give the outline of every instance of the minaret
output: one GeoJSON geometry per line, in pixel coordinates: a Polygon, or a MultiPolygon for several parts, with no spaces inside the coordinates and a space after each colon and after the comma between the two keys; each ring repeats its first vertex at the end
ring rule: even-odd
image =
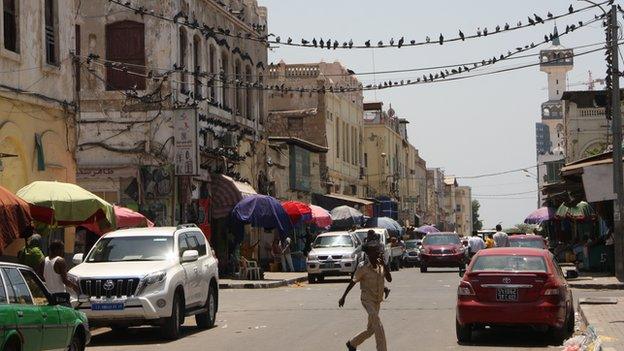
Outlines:
{"type": "Polygon", "coordinates": [[[566,88],[567,71],[568,73],[573,67],[573,50],[564,48],[560,42],[556,25],[553,34],[552,46],[546,49],[540,51],[540,70],[548,74],[549,101],[553,101],[560,100],[566,88]]]}

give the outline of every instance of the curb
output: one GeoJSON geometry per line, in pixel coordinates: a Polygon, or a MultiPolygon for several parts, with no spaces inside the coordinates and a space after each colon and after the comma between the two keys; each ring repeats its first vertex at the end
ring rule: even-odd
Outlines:
{"type": "Polygon", "coordinates": [[[588,333],[591,337],[591,343],[594,343],[595,347],[595,350],[608,351],[616,351],[615,349],[608,346],[602,345],[602,338],[594,326],[589,323],[582,307],[583,304],[579,300],[577,311],[581,320],[582,324],[586,327],[588,333]]]}
{"type": "Polygon", "coordinates": [[[294,284],[303,282],[307,282],[307,276],[302,276],[304,277],[300,277],[276,281],[267,282],[261,283],[262,282],[253,283],[255,282],[247,283],[219,283],[219,288],[222,289],[268,289],[288,286],[294,284]]]}
{"type": "Polygon", "coordinates": [[[569,287],[579,289],[583,289],[606,290],[624,290],[624,284],[620,283],[607,284],[587,283],[576,283],[568,281],[569,287]]]}

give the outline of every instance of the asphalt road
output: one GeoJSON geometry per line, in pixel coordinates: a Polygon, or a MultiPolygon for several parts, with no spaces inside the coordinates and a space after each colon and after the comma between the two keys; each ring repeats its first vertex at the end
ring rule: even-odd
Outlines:
{"type": "MultiPolygon", "coordinates": [[[[359,289],[353,289],[344,308],[340,310],[336,304],[348,281],[336,279],[313,285],[304,284],[287,288],[247,290],[221,290],[217,327],[198,333],[193,317],[186,320],[183,337],[176,342],[163,342],[157,328],[133,328],[123,333],[117,333],[107,330],[96,331],[89,350],[100,351],[147,350],[151,351],[204,350],[244,351],[309,350],[346,350],[345,342],[366,326],[366,316],[359,302],[359,289]]],[[[423,275],[416,269],[404,269],[394,273],[394,282],[389,285],[392,290],[389,298],[382,306],[381,318],[384,324],[390,350],[532,350],[557,347],[543,334],[527,330],[486,330],[478,335],[471,345],[459,345],[456,340],[454,326],[454,310],[456,289],[459,278],[456,270],[434,269],[423,275]]],[[[576,296],[613,296],[613,291],[577,291],[576,296]]],[[[375,350],[374,340],[370,339],[358,350],[375,350]]]]}

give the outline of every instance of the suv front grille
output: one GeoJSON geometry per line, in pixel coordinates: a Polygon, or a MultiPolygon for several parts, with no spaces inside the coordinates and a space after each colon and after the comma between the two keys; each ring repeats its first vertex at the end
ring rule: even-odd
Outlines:
{"type": "Polygon", "coordinates": [[[139,278],[101,278],[97,279],[80,279],[80,287],[83,294],[96,298],[105,297],[109,298],[111,297],[134,296],[135,293],[140,280],[139,278]]]}
{"type": "Polygon", "coordinates": [[[331,260],[338,260],[342,259],[343,255],[331,255],[331,256],[319,256],[318,257],[319,260],[322,261],[328,260],[329,258],[330,257],[333,259],[331,260]]]}
{"type": "Polygon", "coordinates": [[[451,253],[446,251],[448,250],[440,249],[433,249],[432,251],[431,249],[431,254],[446,254],[451,253]]]}

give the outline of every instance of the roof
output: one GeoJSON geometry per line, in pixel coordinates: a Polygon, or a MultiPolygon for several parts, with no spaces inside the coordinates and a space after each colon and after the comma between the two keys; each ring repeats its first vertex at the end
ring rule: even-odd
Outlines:
{"type": "Polygon", "coordinates": [[[453,185],[457,186],[458,184],[455,176],[445,176],[444,179],[444,183],[447,185],[453,185]]]}
{"type": "Polygon", "coordinates": [[[347,231],[333,231],[335,232],[329,232],[320,234],[316,237],[334,236],[341,235],[347,235],[351,234],[347,231]]]}
{"type": "Polygon", "coordinates": [[[516,255],[537,256],[546,256],[549,252],[549,251],[541,249],[534,248],[506,247],[503,248],[492,248],[484,250],[480,250],[479,253],[480,256],[505,255],[516,255]]]}
{"type": "Polygon", "coordinates": [[[303,148],[312,152],[319,153],[328,153],[329,148],[307,141],[303,139],[294,137],[289,137],[273,136],[268,138],[270,142],[271,141],[278,142],[282,142],[286,143],[290,145],[295,145],[303,148]]]}
{"type": "Polygon", "coordinates": [[[569,163],[562,167],[561,172],[565,174],[575,173],[582,168],[596,165],[607,164],[613,164],[612,156],[612,152],[608,151],[601,154],[592,156],[569,163]]]}
{"type": "Polygon", "coordinates": [[[144,228],[134,228],[117,230],[112,232],[107,233],[103,236],[108,237],[131,237],[140,236],[173,236],[177,229],[176,227],[148,227],[144,228]]]}

